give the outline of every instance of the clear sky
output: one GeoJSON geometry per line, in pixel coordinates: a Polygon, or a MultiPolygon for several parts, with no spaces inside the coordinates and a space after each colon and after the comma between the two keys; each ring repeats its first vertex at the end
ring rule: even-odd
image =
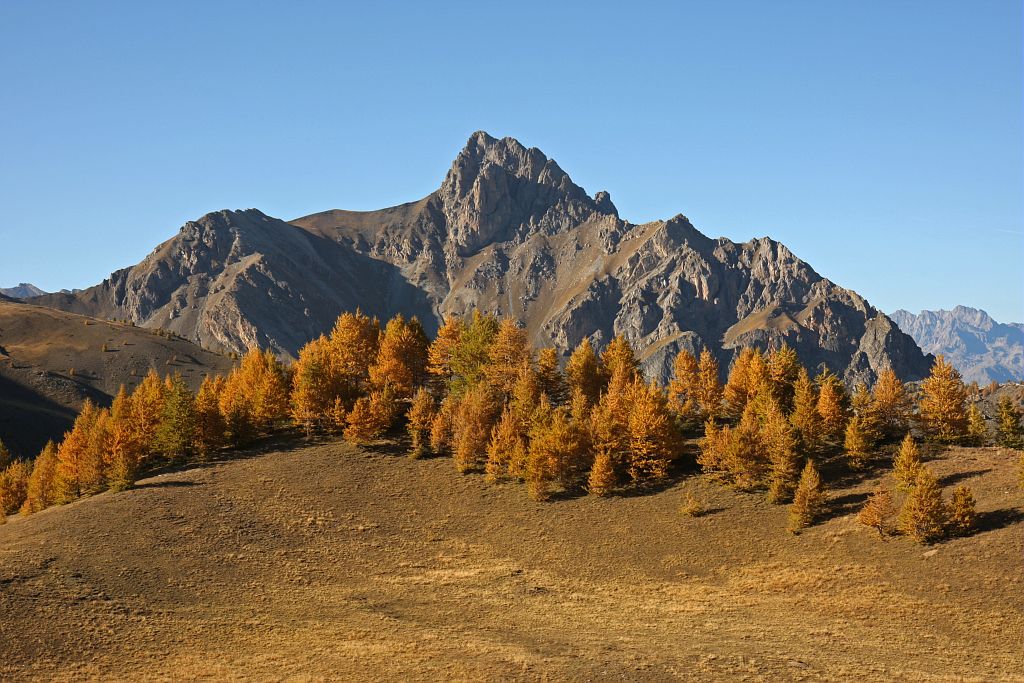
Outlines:
{"type": "Polygon", "coordinates": [[[740,240],[766,235],[779,239],[824,275],[859,292],[885,311],[970,305],[986,309],[998,319],[1024,321],[1024,185],[1022,123],[1022,3],[1017,0],[664,2],[420,2],[11,2],[0,3],[0,286],[29,281],[49,290],[94,285],[115,269],[136,263],[186,221],[216,209],[255,207],[285,220],[329,208],[374,209],[420,198],[435,189],[470,133],[479,128],[541,148],[590,193],[607,188],[624,218],[638,222],[685,213],[704,233],[740,240]]]}

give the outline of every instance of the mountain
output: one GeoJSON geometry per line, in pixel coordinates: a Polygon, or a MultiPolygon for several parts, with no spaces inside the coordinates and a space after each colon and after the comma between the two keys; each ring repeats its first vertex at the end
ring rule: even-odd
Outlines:
{"type": "Polygon", "coordinates": [[[1024,381],[1024,325],[1017,323],[999,323],[992,319],[985,311],[964,306],[958,306],[951,310],[924,311],[916,315],[904,310],[898,310],[890,317],[927,352],[945,355],[960,371],[966,381],[975,381],[982,385],[992,382],[1024,381]]]}
{"type": "Polygon", "coordinates": [[[160,373],[178,372],[195,390],[205,374],[228,372],[232,366],[231,359],[200,348],[184,339],[172,338],[126,324],[86,317],[29,304],[0,299],[0,438],[18,455],[35,455],[48,438],[56,439],[70,427],[84,399],[88,398],[100,404],[108,404],[122,383],[131,388],[153,367],[160,373]]]}
{"type": "Polygon", "coordinates": [[[0,288],[0,294],[10,298],[19,299],[25,299],[46,294],[45,291],[29,283],[20,283],[18,286],[9,288],[0,288]]]}
{"type": "Polygon", "coordinates": [[[137,265],[117,272],[99,285],[76,293],[46,295],[33,302],[88,315],[129,319],[144,327],[164,327],[211,348],[242,350],[258,344],[292,357],[303,343],[329,328],[339,312],[357,307],[384,318],[398,312],[419,317],[431,332],[443,316],[460,315],[473,307],[520,318],[537,344],[553,344],[564,352],[590,336],[599,346],[622,333],[637,347],[649,375],[664,378],[678,349],[713,348],[725,367],[740,346],[791,344],[809,366],[825,364],[850,381],[870,378],[890,365],[906,380],[925,376],[931,362],[908,336],[860,296],[825,279],[781,244],[764,237],[741,243],[704,236],[683,216],[639,225],[621,219],[607,191],[588,196],[551,158],[510,138],[498,139],[477,131],[456,158],[438,190],[418,201],[372,212],[332,210],[285,222],[252,210],[215,212],[187,225],[137,265]]]}

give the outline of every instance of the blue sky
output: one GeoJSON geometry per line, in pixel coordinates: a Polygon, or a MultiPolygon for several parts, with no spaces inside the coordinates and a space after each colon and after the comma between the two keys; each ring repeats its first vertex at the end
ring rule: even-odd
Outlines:
{"type": "Polygon", "coordinates": [[[859,292],[885,311],[975,305],[1003,320],[1024,320],[1021,2],[810,1],[663,3],[624,3],[261,3],[54,3],[0,2],[0,286],[28,280],[48,290],[95,284],[116,268],[133,265],[186,221],[216,209],[254,207],[286,219],[329,208],[372,209],[416,199],[434,190],[470,133],[480,128],[543,149],[591,193],[607,188],[624,218],[639,222],[684,213],[705,233],[740,240],[766,234],[782,241],[824,275],[859,292]]]}

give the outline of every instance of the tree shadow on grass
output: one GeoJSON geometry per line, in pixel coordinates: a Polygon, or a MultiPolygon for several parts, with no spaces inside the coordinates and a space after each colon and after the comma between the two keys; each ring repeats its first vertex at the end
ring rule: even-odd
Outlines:
{"type": "Polygon", "coordinates": [[[979,512],[977,516],[977,521],[973,535],[1005,528],[1024,521],[1024,510],[1017,508],[1002,508],[996,510],[979,512]]]}
{"type": "Polygon", "coordinates": [[[985,468],[987,469],[982,469],[959,472],[956,472],[939,478],[939,484],[943,487],[947,487],[964,480],[985,474],[992,471],[992,468],[985,468]]]}
{"type": "Polygon", "coordinates": [[[830,499],[827,512],[823,514],[818,523],[820,523],[859,511],[863,506],[870,494],[866,492],[860,493],[852,493],[836,496],[830,499]]]}
{"type": "Polygon", "coordinates": [[[190,481],[175,480],[171,481],[163,481],[149,482],[136,485],[132,488],[139,489],[164,488],[177,488],[192,487],[202,485],[199,483],[190,481]]]}

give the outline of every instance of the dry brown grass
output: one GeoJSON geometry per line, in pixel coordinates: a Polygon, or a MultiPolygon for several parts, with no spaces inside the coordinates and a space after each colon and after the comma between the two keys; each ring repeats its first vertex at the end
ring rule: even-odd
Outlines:
{"type": "Polygon", "coordinates": [[[0,678],[21,679],[488,680],[852,680],[867,681],[1024,680],[1020,643],[1024,642],[1021,495],[1013,485],[1014,463],[997,449],[953,449],[929,464],[939,477],[968,482],[977,495],[984,531],[926,549],[899,537],[885,541],[855,521],[856,501],[875,485],[871,478],[833,489],[836,516],[796,537],[785,532],[786,509],[693,476],[656,495],[531,502],[519,485],[487,485],[481,477],[457,477],[446,459],[409,460],[398,446],[368,453],[336,441],[152,477],[130,491],[99,496],[0,526],[0,678]],[[706,515],[683,519],[678,506],[690,496],[702,502],[706,515]]]}

